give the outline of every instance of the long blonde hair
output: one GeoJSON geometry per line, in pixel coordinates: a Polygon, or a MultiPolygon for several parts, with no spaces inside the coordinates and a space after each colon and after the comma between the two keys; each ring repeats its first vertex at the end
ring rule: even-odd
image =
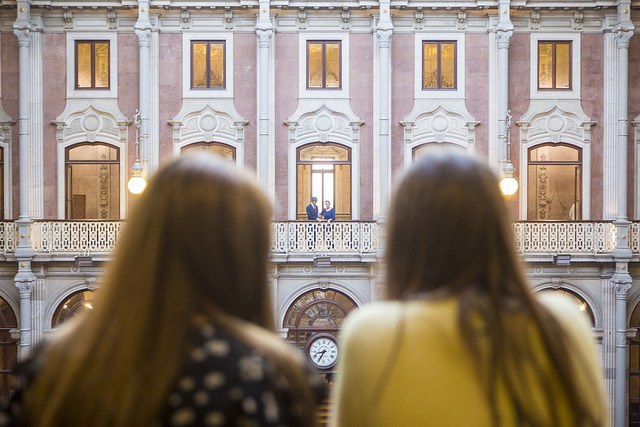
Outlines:
{"type": "MultiPolygon", "coordinates": [[[[156,174],[125,224],[114,258],[106,273],[103,286],[97,293],[93,311],[62,333],[45,351],[44,362],[33,385],[25,392],[25,412],[29,426],[147,426],[154,421],[179,370],[188,331],[194,316],[205,316],[273,359],[298,390],[302,402],[311,405],[311,391],[303,380],[296,358],[276,336],[250,324],[272,329],[272,312],[267,284],[267,267],[271,241],[270,226],[270,204],[255,181],[236,168],[208,155],[184,155],[171,162],[156,174]]],[[[309,423],[314,424],[311,412],[309,423]]]]}
{"type": "Polygon", "coordinates": [[[599,376],[585,367],[585,360],[570,360],[571,344],[557,321],[532,295],[526,283],[515,249],[511,223],[504,200],[498,189],[497,179],[490,169],[468,155],[439,153],[425,156],[411,167],[400,182],[391,205],[386,250],[389,292],[392,299],[408,300],[419,294],[453,295],[459,298],[458,321],[466,343],[487,386],[487,396],[496,426],[501,424],[497,388],[499,382],[506,387],[511,407],[523,426],[568,425],[593,426],[605,424],[605,413],[593,401],[592,391],[601,389],[599,376]],[[544,410],[537,414],[528,400],[530,389],[545,390],[541,405],[544,410]],[[567,414],[557,410],[556,405],[567,405],[572,421],[560,418],[567,414]],[[560,390],[549,391],[550,378],[559,385],[560,390]],[[542,342],[542,351],[533,347],[533,342],[542,342]]]}

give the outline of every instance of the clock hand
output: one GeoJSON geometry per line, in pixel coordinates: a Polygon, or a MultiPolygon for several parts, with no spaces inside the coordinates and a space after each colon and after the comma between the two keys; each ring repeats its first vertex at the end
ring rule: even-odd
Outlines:
{"type": "Polygon", "coordinates": [[[322,359],[322,358],[326,352],[326,349],[322,350],[322,351],[317,353],[317,359],[318,361],[322,359]]]}

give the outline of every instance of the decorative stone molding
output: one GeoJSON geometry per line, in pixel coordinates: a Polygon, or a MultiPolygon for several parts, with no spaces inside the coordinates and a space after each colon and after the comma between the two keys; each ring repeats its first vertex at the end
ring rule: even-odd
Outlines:
{"type": "Polygon", "coordinates": [[[58,143],[68,145],[83,142],[103,142],[118,145],[126,143],[128,126],[130,122],[120,111],[116,101],[104,103],[88,100],[69,101],[63,113],[52,122],[57,128],[56,138],[58,143]]]}
{"type": "Polygon", "coordinates": [[[417,99],[412,112],[400,122],[404,129],[404,141],[406,145],[404,152],[404,166],[409,166],[413,160],[412,153],[414,148],[426,144],[451,144],[456,145],[468,152],[473,152],[475,144],[475,128],[479,123],[467,110],[463,100],[435,100],[417,99]]]}
{"type": "Polygon", "coordinates": [[[531,12],[530,19],[530,25],[529,25],[531,30],[539,30],[540,26],[540,13],[536,10],[535,10],[531,12]]]}
{"type": "Polygon", "coordinates": [[[203,100],[186,100],[181,110],[169,123],[173,129],[174,154],[178,155],[183,147],[192,143],[205,142],[218,142],[230,145],[236,149],[236,160],[239,165],[244,163],[243,145],[244,141],[244,128],[248,122],[236,111],[232,100],[216,100],[214,108],[214,102],[203,100]]]}
{"type": "Polygon", "coordinates": [[[558,103],[553,103],[543,110],[533,113],[531,108],[517,123],[520,128],[520,138],[521,144],[528,145],[533,145],[545,142],[578,144],[578,145],[591,143],[591,135],[590,128],[594,123],[582,110],[579,105],[565,105],[564,108],[558,103]],[[568,107],[578,107],[578,112],[574,109],[570,111],[568,107]]]}
{"type": "Polygon", "coordinates": [[[323,103],[320,107],[312,111],[307,112],[297,117],[293,116],[285,123],[289,129],[289,143],[295,143],[328,142],[328,141],[351,144],[357,144],[360,138],[359,134],[360,126],[364,123],[357,117],[348,115],[334,110],[323,103]]]}

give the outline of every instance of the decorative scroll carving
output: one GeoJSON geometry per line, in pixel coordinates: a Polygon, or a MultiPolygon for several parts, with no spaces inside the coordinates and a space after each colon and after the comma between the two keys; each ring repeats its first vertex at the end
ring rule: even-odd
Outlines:
{"type": "Polygon", "coordinates": [[[334,111],[324,105],[317,110],[303,115],[298,120],[285,122],[289,128],[289,140],[292,144],[303,140],[325,142],[329,141],[355,143],[359,143],[359,132],[362,122],[350,120],[346,115],[334,111]]]}
{"type": "Polygon", "coordinates": [[[540,26],[540,13],[536,10],[535,10],[531,12],[530,21],[530,29],[533,30],[539,30],[540,26]]]}

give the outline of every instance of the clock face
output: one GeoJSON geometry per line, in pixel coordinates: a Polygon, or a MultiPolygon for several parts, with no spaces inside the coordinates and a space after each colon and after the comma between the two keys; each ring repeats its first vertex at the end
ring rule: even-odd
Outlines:
{"type": "Polygon", "coordinates": [[[311,362],[319,368],[327,368],[331,367],[336,363],[338,355],[338,348],[336,340],[333,336],[327,334],[312,338],[309,346],[308,347],[308,352],[311,362]]]}

